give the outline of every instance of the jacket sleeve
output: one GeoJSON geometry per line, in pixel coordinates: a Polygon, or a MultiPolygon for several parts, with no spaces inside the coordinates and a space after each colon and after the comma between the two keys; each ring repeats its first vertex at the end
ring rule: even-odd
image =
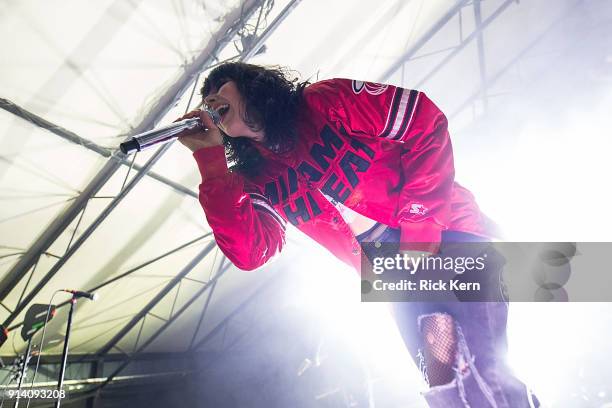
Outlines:
{"type": "Polygon", "coordinates": [[[218,245],[224,254],[241,270],[252,270],[264,264],[281,250],[285,242],[285,222],[275,210],[270,203],[252,183],[248,183],[241,175],[228,169],[223,145],[199,149],[193,154],[201,174],[202,181],[199,187],[199,199],[218,245]]]}
{"type": "Polygon", "coordinates": [[[401,231],[401,248],[405,250],[414,249],[437,252],[441,238],[441,231],[447,228],[450,212],[450,202],[454,180],[454,168],[452,148],[447,128],[447,119],[437,106],[422,92],[381,84],[344,79],[334,79],[319,83],[319,98],[326,99],[321,103],[329,109],[327,113],[339,128],[344,127],[347,134],[384,139],[391,143],[402,143],[401,169],[404,182],[401,188],[397,212],[398,221],[401,231]]]}

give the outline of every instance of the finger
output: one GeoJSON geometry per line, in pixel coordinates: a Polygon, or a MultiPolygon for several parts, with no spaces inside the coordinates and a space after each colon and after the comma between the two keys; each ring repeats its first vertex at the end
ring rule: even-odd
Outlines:
{"type": "Polygon", "coordinates": [[[205,129],[210,129],[219,128],[214,123],[211,117],[206,111],[202,110],[201,110],[199,115],[203,125],[205,129]]]}
{"type": "Polygon", "coordinates": [[[187,113],[173,122],[175,122],[190,118],[197,117],[199,116],[201,111],[198,108],[187,113]]]}
{"type": "Polygon", "coordinates": [[[177,139],[183,143],[183,142],[187,142],[195,140],[199,140],[202,138],[197,134],[183,134],[177,137],[177,139]]]}

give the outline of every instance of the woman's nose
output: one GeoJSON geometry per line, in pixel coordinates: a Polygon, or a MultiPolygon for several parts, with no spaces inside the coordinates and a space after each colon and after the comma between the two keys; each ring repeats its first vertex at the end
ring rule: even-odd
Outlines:
{"type": "Polygon", "coordinates": [[[216,100],[216,96],[214,95],[208,95],[208,96],[204,98],[204,102],[209,105],[215,102],[216,100]]]}

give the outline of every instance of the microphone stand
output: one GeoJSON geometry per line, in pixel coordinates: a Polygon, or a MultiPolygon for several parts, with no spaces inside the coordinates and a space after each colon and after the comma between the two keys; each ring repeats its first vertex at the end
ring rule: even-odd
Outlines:
{"type": "Polygon", "coordinates": [[[17,408],[19,404],[20,395],[21,393],[21,389],[27,368],[31,351],[32,345],[32,336],[28,341],[27,351],[24,355],[23,365],[21,368],[18,385],[17,392],[16,401],[14,407],[15,408],[17,408]]]}
{"type": "Polygon", "coordinates": [[[73,294],[72,298],[70,300],[70,308],[68,316],[67,325],[63,350],[61,367],[58,379],[58,388],[57,386],[58,393],[57,400],[54,408],[59,408],[62,399],[61,394],[61,390],[62,390],[65,372],[68,354],[68,347],[73,315],[74,310],[77,300],[77,295],[73,294]]]}

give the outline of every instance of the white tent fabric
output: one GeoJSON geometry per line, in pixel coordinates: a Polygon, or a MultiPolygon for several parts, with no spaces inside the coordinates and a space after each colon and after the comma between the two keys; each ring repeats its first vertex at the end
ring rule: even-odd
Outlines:
{"type": "MultiPolygon", "coordinates": [[[[243,6],[237,2],[173,2],[157,3],[110,1],[86,6],[78,2],[64,2],[60,5],[35,2],[3,2],[2,22],[3,54],[9,56],[2,68],[3,97],[38,115],[95,143],[115,149],[160,95],[175,81],[186,65],[211,43],[221,39],[218,33],[243,6]],[[11,41],[19,28],[19,41],[11,41]]],[[[59,215],[100,169],[107,159],[60,138],[2,110],[3,159],[2,168],[3,209],[2,216],[3,273],[9,270],[49,223],[59,215]]],[[[91,288],[109,278],[208,232],[208,228],[195,199],[176,192],[146,177],[35,298],[38,303],[47,303],[53,291],[63,287],[91,288]]],[[[84,352],[94,351],[113,335],[112,327],[117,327],[147,303],[152,290],[166,282],[201,249],[192,245],[175,256],[156,263],[141,276],[130,277],[104,290],[105,302],[81,307],[76,322],[87,321],[88,329],[83,338],[75,331],[74,350],[78,352],[80,343],[88,344],[84,352]],[[93,326],[98,320],[112,323],[93,326]]],[[[35,283],[66,250],[76,229],[76,238],[120,190],[128,172],[125,166],[111,178],[88,204],[80,222],[76,220],[51,246],[38,262],[30,282],[35,283]]],[[[183,151],[171,167],[183,167],[180,181],[196,192],[198,177],[193,166],[185,166],[187,153],[183,151]]],[[[203,283],[209,279],[214,263],[219,261],[216,249],[188,276],[203,283]]],[[[2,302],[10,308],[18,302],[28,278],[22,280],[2,302]]],[[[176,107],[168,117],[177,117],[186,107],[176,107]]],[[[24,347],[18,338],[16,348],[24,347]]]]}
{"type": "MultiPolygon", "coordinates": [[[[610,189],[584,174],[609,174],[609,137],[596,130],[584,135],[576,147],[574,136],[558,129],[580,129],[581,123],[608,129],[611,88],[610,1],[556,1],[360,0],[350,1],[304,0],[296,4],[249,63],[287,65],[311,81],[335,76],[384,82],[424,90],[450,116],[459,179],[475,192],[482,207],[518,239],[604,239],[612,224],[609,217],[596,217],[612,204],[610,189]],[[574,205],[558,189],[570,184],[575,198],[599,190],[590,214],[558,222],[574,205]],[[567,168],[565,156],[573,152],[591,155],[578,173],[567,168]],[[534,197],[527,206],[536,209],[519,218],[516,204],[527,191],[534,197]],[[529,229],[535,220],[541,221],[548,236],[529,229]],[[600,226],[586,231],[582,226],[599,220],[600,226]],[[558,155],[544,156],[552,142],[558,155]],[[568,119],[561,124],[548,121],[558,116],[568,119]],[[558,180],[541,189],[554,173],[558,180]],[[602,148],[587,152],[590,142],[602,148]],[[548,171],[534,173],[544,162],[548,171]]],[[[161,97],[201,53],[224,40],[229,26],[245,24],[239,17],[256,2],[232,0],[139,0],[63,1],[9,0],[0,3],[0,97],[99,146],[116,152],[117,146],[159,103],[161,97]]],[[[32,303],[47,303],[58,288],[88,289],[201,236],[207,237],[100,290],[100,302],[79,304],[71,348],[75,353],[94,354],[106,345],[212,238],[197,199],[151,177],[144,177],[35,297],[32,303]]],[[[61,215],[110,159],[60,137],[5,110],[0,110],[0,281],[5,278],[42,233],[61,215]]],[[[202,338],[274,272],[310,264],[313,252],[324,258],[328,269],[344,268],[292,229],[287,249],[277,261],[252,274],[231,269],[216,284],[205,321],[194,337],[207,296],[201,296],[145,350],[180,353],[202,338]]],[[[0,323],[6,319],[23,298],[95,219],[137,171],[123,164],[39,259],[0,302],[0,323]]],[[[145,323],[135,325],[110,352],[133,351],[208,282],[224,261],[216,247],[148,313],[145,323]]],[[[188,150],[175,143],[151,170],[196,195],[199,175],[188,150]]],[[[168,123],[196,104],[203,75],[171,106],[166,106],[159,123],[168,123]]],[[[247,21],[251,30],[259,20],[269,25],[291,1],[269,1],[247,21]]],[[[11,357],[26,347],[15,329],[0,354],[11,357]]],[[[216,56],[216,62],[235,57],[245,42],[236,37],[216,56]]],[[[49,338],[62,334],[65,315],[57,315],[49,338]]],[[[143,167],[156,150],[138,153],[133,164],[143,167]]],[[[61,353],[61,342],[54,342],[44,350],[51,355],[61,353]]],[[[23,321],[23,311],[8,326],[23,321]]]]}
{"type": "MultiPolygon", "coordinates": [[[[77,2],[54,5],[31,2],[11,2],[3,4],[3,51],[8,57],[2,67],[3,96],[27,110],[94,143],[113,150],[177,76],[183,66],[200,53],[233,9],[245,6],[230,2],[107,2],[85,7],[77,2]],[[9,40],[14,31],[24,32],[17,43],[9,40]]],[[[363,1],[350,7],[339,2],[326,7],[311,1],[299,5],[266,42],[266,52],[253,58],[251,62],[288,65],[312,80],[337,75],[375,78],[391,61],[400,59],[403,50],[427,31],[431,23],[454,6],[454,2],[381,2],[376,5],[363,1]],[[342,37],[349,28],[357,32],[356,41],[339,44],[329,39],[342,37]],[[313,31],[311,21],[317,16],[328,20],[313,31]],[[401,18],[415,22],[407,36],[401,18]],[[371,70],[347,69],[369,66],[371,70]],[[371,33],[362,34],[366,26],[371,33]]],[[[48,133],[23,120],[2,111],[4,153],[2,185],[8,197],[3,202],[2,242],[6,256],[0,272],[6,273],[52,219],[61,215],[63,210],[100,169],[107,159],[48,133]]],[[[46,303],[55,289],[66,287],[89,288],[209,231],[196,200],[145,177],[37,295],[35,302],[46,303]]],[[[81,305],[75,326],[84,321],[88,330],[74,332],[75,351],[95,352],[150,299],[150,294],[166,282],[198,252],[200,244],[148,267],[141,273],[119,281],[101,291],[102,302],[81,305]]],[[[94,199],[90,200],[80,222],[76,219],[39,260],[29,285],[41,278],[74,239],[88,226],[122,187],[129,169],[124,166],[108,181],[94,199]]],[[[152,170],[196,192],[199,176],[187,150],[176,145],[154,166],[152,170]]],[[[207,282],[215,265],[216,249],[187,277],[207,282]]],[[[10,308],[16,305],[28,280],[26,276],[2,302],[10,308]]],[[[190,91],[161,121],[171,121],[185,111],[190,91]]],[[[160,347],[166,351],[181,351],[183,346],[171,340],[160,347]]],[[[135,163],[143,166],[153,153],[153,149],[137,155],[135,163]]],[[[217,56],[222,60],[237,54],[232,44],[217,56]]],[[[250,276],[236,273],[225,284],[248,281],[250,276]]],[[[151,312],[168,315],[170,304],[160,304],[151,312]]],[[[137,327],[123,341],[133,345],[138,334],[137,327]]],[[[188,299],[188,284],[182,285],[179,301],[188,299]]],[[[268,19],[272,19],[286,4],[276,4],[268,19]]],[[[17,350],[25,346],[20,338],[15,340],[17,350]]],[[[192,313],[197,314],[202,304],[195,303],[192,313]]],[[[173,340],[173,329],[164,336],[173,340]]],[[[61,343],[49,353],[59,352],[61,343]]],[[[217,288],[215,300],[223,290],[217,288]]]]}

